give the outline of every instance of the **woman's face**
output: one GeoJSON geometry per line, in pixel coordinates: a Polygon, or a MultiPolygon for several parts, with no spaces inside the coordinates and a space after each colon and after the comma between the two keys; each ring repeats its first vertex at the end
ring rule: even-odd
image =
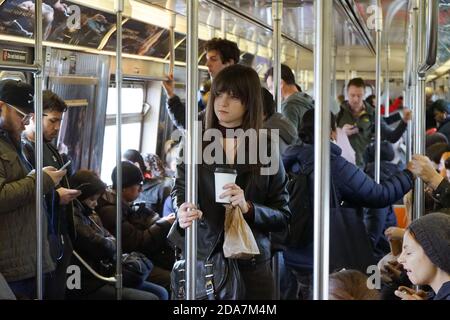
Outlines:
{"type": "Polygon", "coordinates": [[[425,253],[423,249],[419,244],[408,231],[404,233],[403,244],[403,249],[401,254],[398,259],[398,262],[402,264],[411,282],[416,285],[423,285],[430,284],[437,273],[438,269],[431,261],[425,253]]]}
{"type": "Polygon", "coordinates": [[[97,207],[97,202],[100,196],[100,194],[96,194],[82,201],[88,207],[93,210],[97,207]]]}
{"type": "Polygon", "coordinates": [[[239,98],[234,96],[227,93],[220,93],[215,97],[214,104],[214,110],[217,117],[220,125],[228,128],[239,127],[242,123],[243,119],[246,109],[239,98]]]}

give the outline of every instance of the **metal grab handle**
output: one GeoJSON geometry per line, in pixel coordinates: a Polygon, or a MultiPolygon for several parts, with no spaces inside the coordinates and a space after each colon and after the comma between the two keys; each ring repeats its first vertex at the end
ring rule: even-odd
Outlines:
{"type": "Polygon", "coordinates": [[[419,67],[418,72],[419,76],[424,77],[426,72],[435,65],[437,56],[438,32],[438,22],[439,6],[439,2],[435,0],[427,0],[428,15],[426,25],[426,57],[424,63],[419,67]]]}
{"type": "Polygon", "coordinates": [[[117,282],[115,277],[105,277],[96,272],[78,253],[74,250],[73,249],[73,254],[93,276],[100,280],[113,284],[117,282]]]}
{"type": "Polygon", "coordinates": [[[29,72],[33,73],[37,73],[41,72],[41,66],[39,65],[31,64],[25,64],[11,63],[6,61],[2,61],[0,64],[0,70],[8,71],[29,72]]]}

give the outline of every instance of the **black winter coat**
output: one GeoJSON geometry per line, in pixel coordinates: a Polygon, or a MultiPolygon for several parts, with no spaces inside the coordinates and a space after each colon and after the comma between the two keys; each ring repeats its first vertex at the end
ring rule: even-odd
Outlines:
{"type": "MultiPolygon", "coordinates": [[[[271,248],[270,233],[286,230],[291,215],[288,206],[289,197],[286,189],[287,179],[283,165],[279,162],[279,169],[274,175],[260,175],[259,169],[255,172],[254,166],[239,164],[232,166],[237,172],[236,184],[244,190],[245,199],[253,204],[253,218],[244,215],[252,231],[259,248],[260,254],[254,257],[254,261],[248,260],[239,260],[240,264],[262,263],[268,261],[271,257],[271,248]]],[[[198,244],[197,256],[199,260],[205,260],[216,250],[222,250],[225,213],[224,206],[215,202],[214,170],[220,165],[203,163],[197,165],[198,175],[198,207],[203,213],[203,218],[199,221],[197,234],[198,244]]],[[[185,167],[182,163],[178,167],[175,186],[171,194],[174,202],[175,211],[185,202],[185,167]]],[[[178,226],[177,219],[169,237],[172,243],[184,252],[184,230],[178,226]]]]}
{"type": "MultiPolygon", "coordinates": [[[[95,270],[103,276],[111,276],[113,271],[116,251],[116,240],[103,226],[99,217],[94,211],[88,208],[78,201],[75,201],[74,210],[74,219],[77,237],[74,243],[74,250],[95,270]],[[108,264],[112,268],[106,268],[108,264]]],[[[81,267],[81,290],[69,290],[69,295],[73,296],[89,294],[96,291],[99,288],[105,285],[105,282],[96,278],[73,256],[73,262],[81,267]]]]}
{"type": "MultiPolygon", "coordinates": [[[[148,209],[144,206],[140,206],[136,211],[130,206],[122,202],[122,244],[124,253],[135,251],[142,252],[152,261],[154,265],[171,271],[174,260],[174,254],[167,241],[167,235],[171,225],[167,220],[160,218],[158,214],[148,209]]],[[[116,235],[116,194],[108,189],[99,200],[97,211],[105,227],[111,234],[116,235]]]]}

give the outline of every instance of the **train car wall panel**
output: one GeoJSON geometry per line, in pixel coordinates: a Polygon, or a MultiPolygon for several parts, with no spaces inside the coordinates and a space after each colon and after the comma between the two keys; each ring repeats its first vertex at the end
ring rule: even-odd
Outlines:
{"type": "Polygon", "coordinates": [[[104,128],[106,116],[106,108],[107,90],[109,82],[109,58],[105,56],[86,54],[61,50],[50,49],[51,60],[47,60],[48,65],[46,75],[48,88],[66,100],[87,100],[87,105],[71,106],[64,116],[58,141],[58,147],[60,151],[68,154],[72,159],[72,169],[88,168],[99,172],[101,167],[103,144],[104,128]]]}

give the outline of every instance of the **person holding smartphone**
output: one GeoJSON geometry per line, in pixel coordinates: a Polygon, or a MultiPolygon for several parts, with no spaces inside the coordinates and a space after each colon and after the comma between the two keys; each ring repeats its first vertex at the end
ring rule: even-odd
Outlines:
{"type": "MultiPolygon", "coordinates": [[[[33,98],[33,87],[23,82],[11,80],[2,80],[0,84],[0,272],[4,277],[16,297],[35,298],[36,292],[36,210],[35,206],[36,192],[36,175],[32,167],[22,153],[21,134],[30,120],[30,116],[34,111],[33,98]]],[[[43,168],[43,191],[48,194],[59,183],[67,171],[48,166],[43,168]]],[[[46,276],[56,268],[51,258],[48,239],[44,236],[42,253],[43,263],[43,272],[46,276]]],[[[48,227],[47,219],[43,218],[43,231],[45,235],[48,227]]]]}
{"type": "MultiPolygon", "coordinates": [[[[71,189],[67,174],[56,187],[56,188],[45,194],[46,209],[47,217],[49,224],[48,236],[50,243],[50,250],[52,258],[56,265],[56,269],[52,275],[46,279],[46,294],[45,298],[52,299],[64,299],[67,275],[66,270],[70,263],[72,252],[72,242],[74,241],[75,233],[73,218],[73,210],[74,212],[73,200],[81,194],[80,190],[71,189]]],[[[63,114],[67,110],[67,106],[61,98],[49,90],[43,91],[43,136],[44,140],[43,153],[43,162],[44,166],[52,166],[71,173],[70,162],[63,158],[53,143],[58,136],[61,125],[63,114]]],[[[35,140],[36,136],[35,115],[32,114],[28,125],[22,136],[23,152],[29,163],[35,168],[35,140]]]]}

